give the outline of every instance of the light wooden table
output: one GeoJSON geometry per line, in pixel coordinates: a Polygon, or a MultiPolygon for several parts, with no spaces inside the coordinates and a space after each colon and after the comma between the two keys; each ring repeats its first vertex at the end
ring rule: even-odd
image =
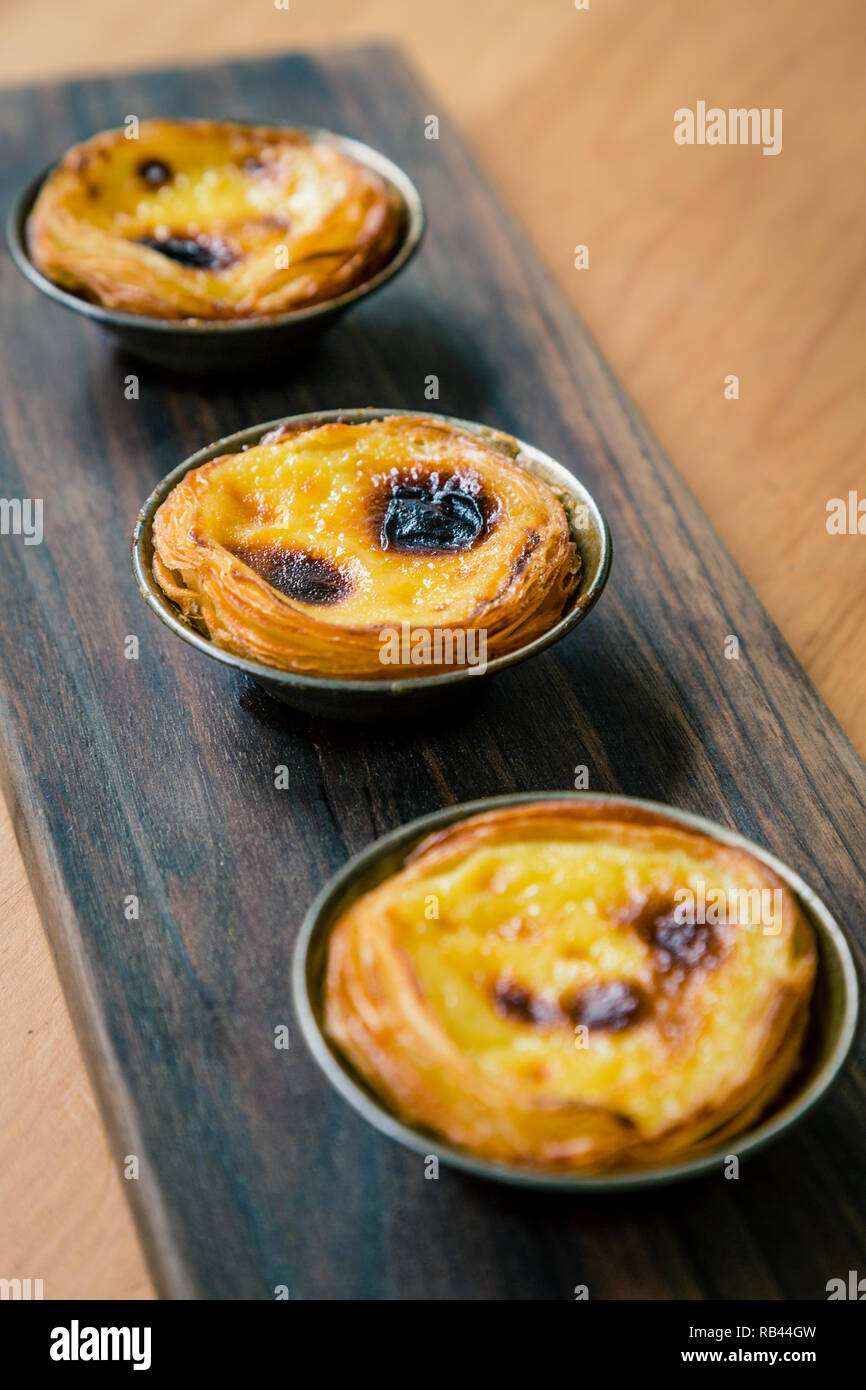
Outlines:
{"type": "MultiPolygon", "coordinates": [[[[0,15],[0,81],[10,83],[371,38],[398,40],[470,138],[488,168],[817,685],[861,751],[866,745],[866,538],[826,534],[825,503],[865,484],[866,394],[862,387],[866,325],[866,208],[864,204],[866,9],[854,0],[728,0],[591,0],[588,12],[557,0],[292,0],[286,12],[269,0],[157,0],[133,15],[112,0],[6,0],[0,15]],[[702,100],[715,106],[783,108],[782,155],[767,159],[757,148],[679,147],[673,141],[673,112],[702,100]],[[731,372],[740,378],[740,399],[726,401],[722,384],[731,372]],[[588,245],[590,269],[573,269],[574,246],[588,245]]],[[[0,1276],[43,1278],[46,1297],[149,1297],[152,1293],[8,820],[1,816],[0,836],[0,1276]]]]}

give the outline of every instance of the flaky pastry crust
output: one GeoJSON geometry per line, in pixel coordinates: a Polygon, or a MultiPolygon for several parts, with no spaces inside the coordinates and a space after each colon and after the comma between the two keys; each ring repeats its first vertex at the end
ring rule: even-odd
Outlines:
{"type": "Polygon", "coordinates": [[[563,505],[550,488],[508,452],[506,436],[490,441],[431,418],[394,416],[362,423],[336,422],[275,430],[252,449],[219,458],[188,473],[159,508],[153,523],[153,574],[165,592],[218,645],[257,662],[310,675],[363,680],[422,677],[452,666],[477,664],[483,634],[485,663],[534,640],[557,621],[575,593],[581,565],[563,505]]]}
{"type": "Polygon", "coordinates": [[[296,131],[201,120],[142,120],[137,139],[127,139],[123,130],[107,131],[71,148],[45,180],[28,221],[28,246],[35,265],[53,282],[107,308],[167,320],[231,320],[273,316],[335,298],[373,276],[395,253],[403,228],[403,208],[396,191],[377,174],[342,152],[334,142],[296,131]]]}
{"type": "Polygon", "coordinates": [[[757,857],[640,809],[593,802],[552,801],[501,808],[457,823],[421,843],[400,870],[357,900],[335,924],[330,935],[325,986],[325,1025],[330,1036],[369,1085],[405,1120],[483,1158],[540,1170],[589,1172],[652,1166],[687,1158],[741,1133],[762,1115],[790,1078],[800,1056],[816,965],[813,930],[786,886],[757,857]],[[676,921],[680,889],[693,894],[692,925],[676,921]],[[724,891],[730,921],[714,923],[711,892],[724,891]]]}

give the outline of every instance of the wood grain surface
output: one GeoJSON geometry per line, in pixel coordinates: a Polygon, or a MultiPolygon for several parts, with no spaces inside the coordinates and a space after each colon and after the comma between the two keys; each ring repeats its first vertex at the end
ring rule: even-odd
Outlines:
{"type": "MultiPolygon", "coordinates": [[[[862,24],[850,6],[732,5],[715,31],[699,18],[702,6],[617,4],[579,16],[558,5],[530,7],[494,5],[470,16],[451,3],[405,8],[399,19],[388,4],[329,5],[239,24],[235,8],[188,3],[179,14],[122,34],[99,3],[77,7],[74,33],[66,7],[7,6],[1,59],[8,77],[100,62],[110,67],[177,54],[234,51],[325,36],[324,9],[340,36],[403,25],[417,59],[456,110],[552,266],[711,512],[714,521],[838,712],[862,745],[863,567],[854,538],[828,538],[822,522],[825,499],[856,485],[865,411],[858,383],[864,305],[862,187],[851,176],[863,138],[863,108],[850,101],[863,56],[862,24]],[[726,104],[785,104],[786,146],[779,161],[749,159],[753,151],[717,151],[686,168],[670,140],[670,113],[705,92],[726,104]],[[732,369],[751,385],[737,403],[724,402],[720,381],[732,369]],[[574,273],[570,254],[577,239],[591,244],[592,271],[574,273]],[[58,21],[34,34],[35,12],[55,9],[58,21]]],[[[0,1039],[11,1083],[0,1091],[4,1135],[0,1166],[0,1273],[48,1274],[46,1294],[137,1294],[147,1289],[76,1056],[7,830],[3,843],[4,995],[0,1039]]],[[[75,135],[68,121],[58,133],[61,146],[75,135]]],[[[115,398],[106,392],[104,409],[116,412],[115,398]]]]}

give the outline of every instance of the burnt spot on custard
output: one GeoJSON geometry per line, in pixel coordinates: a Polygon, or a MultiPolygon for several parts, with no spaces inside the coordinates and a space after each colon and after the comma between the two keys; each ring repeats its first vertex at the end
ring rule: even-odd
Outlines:
{"type": "Polygon", "coordinates": [[[621,1032],[641,1022],[649,1014],[649,1001],[643,988],[634,982],[622,980],[612,980],[592,984],[583,988],[563,1003],[564,1012],[573,1025],[611,1032],[621,1032]]]}
{"type": "Polygon", "coordinates": [[[232,264],[237,258],[235,254],[224,242],[202,235],[192,238],[171,235],[166,237],[139,237],[137,243],[158,252],[179,264],[189,268],[209,270],[221,270],[232,264]]]}
{"type": "Polygon", "coordinates": [[[136,169],[137,176],[145,182],[150,188],[159,188],[172,180],[173,173],[169,165],[160,159],[148,158],[141,161],[136,169]]]}
{"type": "Polygon", "coordinates": [[[722,944],[719,932],[714,924],[704,921],[688,920],[680,906],[675,905],[671,899],[652,894],[631,919],[634,928],[650,949],[654,968],[660,975],[681,979],[699,968],[706,969],[717,963],[722,944]]]}
{"type": "Polygon", "coordinates": [[[345,599],[354,590],[354,582],[348,573],[326,558],[302,549],[286,550],[278,546],[255,547],[239,545],[231,549],[233,554],[252,569],[272,587],[286,596],[300,602],[320,606],[331,606],[345,599]]]}
{"type": "Polygon", "coordinates": [[[535,994],[527,988],[510,980],[500,980],[495,986],[493,998],[496,1011],[503,1017],[510,1020],[538,1026],[554,1026],[562,1023],[564,1019],[558,1004],[535,994]]]}
{"type": "Polygon", "coordinates": [[[417,467],[392,471],[385,484],[378,489],[368,505],[371,525],[381,550],[393,549],[399,553],[444,554],[468,550],[487,534],[497,510],[496,502],[485,492],[478,478],[436,470],[426,471],[417,467]]]}
{"type": "Polygon", "coordinates": [[[428,493],[422,487],[404,487],[396,488],[389,500],[381,527],[380,540],[383,549],[393,546],[400,550],[454,550],[468,548],[483,529],[483,518],[480,507],[474,497],[455,488],[428,493]]]}
{"type": "Polygon", "coordinates": [[[700,966],[707,966],[715,959],[718,949],[718,938],[714,927],[708,923],[680,921],[671,913],[654,921],[651,934],[651,943],[656,968],[663,973],[678,972],[685,974],[700,966]]]}

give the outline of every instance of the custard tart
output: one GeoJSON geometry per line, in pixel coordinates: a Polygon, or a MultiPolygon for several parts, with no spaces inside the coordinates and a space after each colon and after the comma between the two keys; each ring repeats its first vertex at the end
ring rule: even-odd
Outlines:
{"type": "Polygon", "coordinates": [[[814,932],[788,887],[756,856],[638,806],[582,799],[523,802],[462,819],[423,841],[399,869],[348,907],[330,929],[324,985],[324,1026],[333,1044],[399,1118],[478,1157],[531,1170],[584,1173],[663,1166],[733,1139],[760,1118],[795,1072],[802,1049],[816,967],[814,932]]]}
{"type": "Polygon", "coordinates": [[[166,595],[218,646],[263,665],[316,677],[379,681],[434,675],[441,666],[482,670],[491,659],[518,649],[550,629],[574,600],[581,561],[563,502],[541,478],[521,464],[519,444],[503,435],[474,433],[433,417],[388,415],[368,421],[286,422],[241,452],[221,456],[186,473],[160,506],[153,521],[153,577],[166,595]]]}
{"type": "Polygon", "coordinates": [[[29,252],[38,270],[57,284],[109,309],[167,320],[235,320],[275,316],[338,297],[376,274],[395,254],[403,232],[403,204],[395,189],[375,172],[343,151],[334,139],[295,130],[198,120],[142,120],[134,140],[123,129],[101,133],[69,150],[45,180],[27,224],[29,252]]]}

